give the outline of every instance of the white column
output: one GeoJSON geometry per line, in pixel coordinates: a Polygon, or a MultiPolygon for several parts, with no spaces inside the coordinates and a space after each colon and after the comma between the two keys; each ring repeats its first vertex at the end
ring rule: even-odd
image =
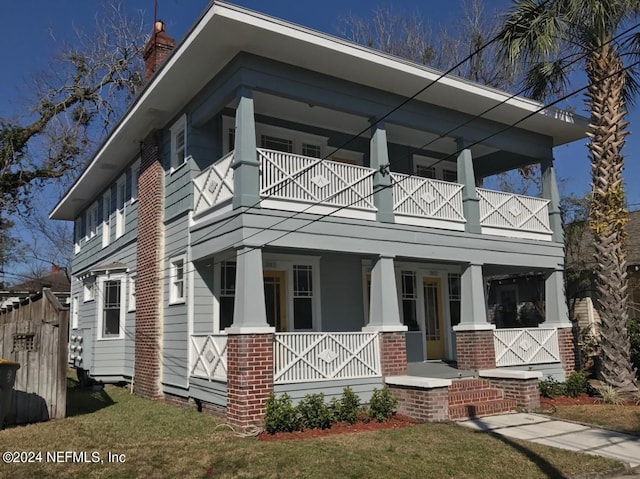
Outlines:
{"type": "Polygon", "coordinates": [[[368,332],[378,331],[379,332],[402,332],[407,331],[407,327],[401,323],[398,302],[398,298],[395,277],[393,256],[379,256],[376,261],[371,272],[371,280],[369,322],[362,330],[368,332]]]}
{"type": "Polygon", "coordinates": [[[569,319],[568,310],[564,288],[564,284],[563,271],[558,269],[547,273],[545,277],[545,317],[544,326],[560,328],[571,328],[572,324],[569,319]]]}

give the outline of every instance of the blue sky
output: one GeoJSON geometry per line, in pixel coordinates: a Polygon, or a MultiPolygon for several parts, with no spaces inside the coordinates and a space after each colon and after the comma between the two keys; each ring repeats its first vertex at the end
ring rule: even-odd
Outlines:
{"type": "MultiPolygon", "coordinates": [[[[0,18],[0,26],[5,42],[3,50],[4,74],[0,76],[0,115],[4,117],[17,113],[24,104],[24,93],[29,84],[29,77],[46,67],[49,60],[66,40],[72,38],[71,32],[74,26],[90,30],[99,8],[96,0],[23,0],[3,3],[0,18]]],[[[428,19],[435,30],[440,26],[449,23],[461,13],[461,1],[452,0],[448,2],[427,2],[416,0],[368,2],[351,0],[302,1],[298,0],[236,0],[237,4],[318,30],[334,33],[338,18],[350,12],[365,16],[374,6],[386,3],[407,11],[419,11],[428,19]]],[[[563,193],[583,194],[589,190],[589,163],[583,141],[570,145],[557,148],[555,154],[558,174],[564,180],[563,193]]],[[[208,3],[208,0],[158,0],[158,17],[167,23],[167,32],[178,40],[184,35],[208,3]]],[[[640,139],[631,134],[628,139],[626,168],[625,175],[628,199],[632,209],[640,209],[640,189],[637,181],[640,177],[640,167],[635,155],[640,149],[640,139]]],[[[150,31],[153,18],[154,0],[125,0],[126,8],[133,10],[145,11],[145,21],[150,31]]],[[[486,10],[491,11],[504,9],[511,3],[507,0],[485,0],[486,10]]],[[[632,132],[636,124],[640,124],[640,117],[633,108],[629,117],[632,132]]],[[[584,108],[580,97],[572,100],[572,104],[579,112],[584,108]]],[[[580,88],[582,84],[572,87],[580,88]]]]}

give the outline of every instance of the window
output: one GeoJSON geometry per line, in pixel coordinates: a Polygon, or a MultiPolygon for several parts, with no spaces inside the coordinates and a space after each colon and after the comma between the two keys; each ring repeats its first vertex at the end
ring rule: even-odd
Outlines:
{"type": "Polygon", "coordinates": [[[175,170],[185,162],[187,150],[186,146],[186,116],[182,116],[170,129],[171,135],[171,170],[175,170]]]}
{"type": "Polygon", "coordinates": [[[319,145],[307,144],[306,143],[302,145],[302,155],[304,156],[317,158],[321,158],[322,156],[321,152],[321,148],[319,145]]]}
{"type": "Polygon", "coordinates": [[[73,298],[72,305],[72,314],[71,329],[76,329],[78,328],[79,320],[79,298],[80,297],[76,296],[73,298]]]}
{"type": "Polygon", "coordinates": [[[293,141],[289,140],[266,135],[261,135],[261,147],[267,149],[291,153],[293,152],[293,141]]]}
{"type": "Polygon", "coordinates": [[[92,278],[85,281],[84,280],[83,287],[83,298],[84,302],[93,301],[95,297],[95,280],[96,279],[92,278]]]}
{"type": "Polygon", "coordinates": [[[229,148],[228,146],[229,151],[231,151],[235,149],[235,130],[234,128],[230,128],[228,132],[228,136],[229,148]]]}
{"type": "Polygon", "coordinates": [[[307,265],[293,265],[293,306],[294,330],[305,329],[309,330],[313,328],[313,294],[312,271],[312,267],[307,265]]]}
{"type": "Polygon", "coordinates": [[[97,227],[99,222],[98,213],[98,206],[96,202],[88,211],[87,216],[88,214],[87,223],[87,237],[90,239],[96,235],[97,231],[97,227]]]}
{"type": "Polygon", "coordinates": [[[82,228],[82,222],[81,217],[79,217],[75,220],[74,231],[74,252],[75,254],[79,253],[81,248],[82,228]]]}
{"type": "Polygon", "coordinates": [[[171,259],[170,266],[171,273],[170,276],[170,303],[185,303],[185,262],[184,257],[171,259]]]}
{"type": "Polygon", "coordinates": [[[121,310],[121,280],[109,280],[104,282],[103,295],[104,295],[103,306],[102,338],[115,337],[119,337],[121,332],[120,330],[121,310]]]}
{"type": "Polygon", "coordinates": [[[404,325],[407,326],[409,331],[419,331],[419,327],[417,319],[417,302],[416,273],[412,271],[401,271],[401,285],[402,289],[401,293],[402,301],[402,312],[404,325]]]}
{"type": "Polygon", "coordinates": [[[460,324],[461,314],[461,297],[460,274],[456,273],[448,273],[449,300],[451,323],[451,327],[460,324]]]}
{"type": "Polygon", "coordinates": [[[132,165],[131,176],[131,201],[132,203],[136,201],[138,197],[138,185],[139,181],[141,164],[141,160],[139,159],[132,165]]]}
{"type": "Polygon", "coordinates": [[[453,182],[453,183],[457,182],[457,172],[453,170],[443,169],[442,172],[442,180],[448,182],[453,182]]]}
{"type": "Polygon", "coordinates": [[[128,300],[128,311],[136,311],[136,286],[137,276],[133,275],[129,277],[128,300]]]}
{"type": "Polygon", "coordinates": [[[219,306],[220,315],[219,326],[220,332],[233,324],[233,320],[235,296],[236,266],[236,262],[223,262],[221,265],[221,285],[219,301],[220,307],[219,306]]]}
{"type": "Polygon", "coordinates": [[[110,242],[110,232],[111,234],[110,225],[111,197],[110,193],[107,192],[103,197],[103,212],[102,245],[103,248],[107,246],[110,242]]]}
{"type": "Polygon", "coordinates": [[[115,235],[116,239],[121,237],[124,234],[125,226],[125,179],[123,176],[118,182],[116,188],[116,222],[115,235]]]}
{"type": "Polygon", "coordinates": [[[416,175],[424,178],[435,179],[436,179],[436,172],[435,167],[431,166],[427,166],[418,164],[417,166],[416,164],[416,175]]]}

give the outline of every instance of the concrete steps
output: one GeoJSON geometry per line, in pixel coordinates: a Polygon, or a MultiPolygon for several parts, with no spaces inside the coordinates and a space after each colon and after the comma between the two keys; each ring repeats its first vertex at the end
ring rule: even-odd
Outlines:
{"type": "Polygon", "coordinates": [[[460,419],[465,419],[496,414],[513,411],[516,409],[516,400],[505,399],[502,390],[490,387],[489,381],[481,379],[460,379],[458,380],[453,380],[451,386],[449,386],[449,398],[448,405],[449,419],[455,420],[460,419]]]}

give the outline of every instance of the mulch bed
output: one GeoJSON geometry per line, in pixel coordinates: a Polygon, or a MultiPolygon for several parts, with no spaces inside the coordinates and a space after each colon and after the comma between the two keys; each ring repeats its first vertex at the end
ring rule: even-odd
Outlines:
{"type": "MultiPolygon", "coordinates": [[[[540,396],[540,402],[541,408],[545,408],[557,406],[589,405],[605,404],[601,398],[587,395],[583,393],[576,397],[559,396],[553,399],[540,396]]],[[[634,402],[630,400],[623,402],[622,405],[633,406],[634,402]]]]}
{"type": "Polygon", "coordinates": [[[298,440],[322,437],[330,435],[371,431],[375,431],[389,429],[399,429],[412,426],[417,423],[412,419],[403,415],[395,414],[393,417],[383,422],[372,421],[364,422],[358,422],[354,424],[342,423],[334,423],[329,429],[310,429],[301,431],[289,432],[284,432],[273,434],[264,431],[258,435],[258,440],[265,441],[298,440]]]}

